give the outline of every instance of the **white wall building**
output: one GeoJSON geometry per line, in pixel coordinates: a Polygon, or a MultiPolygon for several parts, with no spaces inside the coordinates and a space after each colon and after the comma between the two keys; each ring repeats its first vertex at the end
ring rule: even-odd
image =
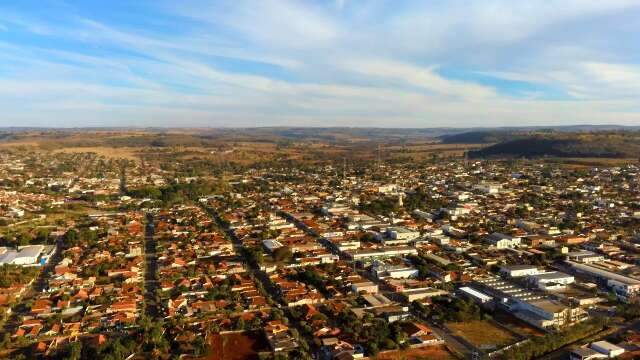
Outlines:
{"type": "Polygon", "coordinates": [[[520,246],[521,242],[521,238],[517,237],[513,237],[505,234],[499,233],[493,233],[487,237],[487,241],[494,246],[499,249],[515,248],[520,246]]]}
{"type": "Polygon", "coordinates": [[[540,274],[541,272],[536,266],[532,265],[505,265],[500,267],[500,273],[504,276],[511,277],[511,278],[528,276],[540,274]]]}

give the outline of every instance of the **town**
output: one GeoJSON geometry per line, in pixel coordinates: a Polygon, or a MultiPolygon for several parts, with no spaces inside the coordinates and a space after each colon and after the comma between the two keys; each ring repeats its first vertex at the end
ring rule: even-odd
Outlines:
{"type": "Polygon", "coordinates": [[[351,161],[263,166],[215,164],[208,168],[194,157],[175,162],[171,156],[149,161],[115,159],[94,153],[52,153],[4,149],[0,154],[0,263],[1,357],[13,358],[201,359],[481,359],[563,359],[634,358],[640,355],[640,235],[640,190],[638,166],[574,167],[531,160],[492,161],[455,156],[431,157],[418,162],[351,161]]]}

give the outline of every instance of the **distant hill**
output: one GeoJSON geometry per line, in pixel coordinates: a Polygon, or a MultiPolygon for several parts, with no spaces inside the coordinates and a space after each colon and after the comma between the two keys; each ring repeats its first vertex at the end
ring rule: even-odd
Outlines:
{"type": "Polygon", "coordinates": [[[512,133],[505,131],[470,131],[472,132],[467,132],[455,134],[451,134],[443,135],[439,137],[442,143],[447,144],[487,144],[500,142],[506,140],[510,137],[512,137],[512,133]]]}
{"type": "Polygon", "coordinates": [[[469,152],[469,156],[478,158],[495,157],[540,157],[544,156],[565,157],[621,158],[635,158],[640,157],[640,135],[636,132],[601,132],[597,133],[566,133],[536,134],[525,137],[508,140],[474,151],[469,152]]]}

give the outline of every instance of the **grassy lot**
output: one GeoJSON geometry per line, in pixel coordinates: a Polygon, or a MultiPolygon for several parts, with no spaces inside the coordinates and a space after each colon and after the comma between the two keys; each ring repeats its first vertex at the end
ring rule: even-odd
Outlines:
{"type": "Polygon", "coordinates": [[[636,164],[639,160],[635,158],[590,158],[586,157],[582,158],[562,158],[554,157],[544,159],[544,162],[551,163],[559,164],[569,168],[581,169],[582,168],[590,168],[596,166],[608,167],[615,166],[621,166],[629,164],[636,164]]]}
{"type": "Polygon", "coordinates": [[[457,359],[443,346],[429,346],[427,347],[403,350],[388,351],[377,355],[376,359],[379,360],[440,360],[450,360],[457,359]]]}
{"type": "Polygon", "coordinates": [[[529,325],[523,321],[517,318],[510,314],[500,311],[498,311],[492,314],[494,320],[499,323],[506,326],[522,335],[527,336],[542,336],[545,334],[542,331],[529,325]]]}
{"type": "Polygon", "coordinates": [[[216,334],[211,336],[210,345],[211,343],[211,353],[205,360],[247,360],[258,359],[258,353],[265,351],[269,351],[269,347],[266,339],[262,333],[256,332],[243,332],[237,333],[216,334]]]}
{"type": "Polygon", "coordinates": [[[448,323],[447,326],[457,335],[464,338],[478,348],[489,348],[494,346],[497,348],[507,345],[516,341],[515,335],[495,325],[488,321],[479,320],[461,323],[448,323]]]}

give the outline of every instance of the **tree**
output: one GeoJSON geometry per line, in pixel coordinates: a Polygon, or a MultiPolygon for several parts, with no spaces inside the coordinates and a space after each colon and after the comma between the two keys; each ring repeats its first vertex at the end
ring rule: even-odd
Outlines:
{"type": "Polygon", "coordinates": [[[64,359],[73,360],[77,360],[81,359],[82,355],[82,343],[79,341],[75,341],[70,345],[68,356],[64,359]]]}
{"type": "Polygon", "coordinates": [[[284,247],[277,248],[273,253],[274,260],[278,262],[286,262],[290,261],[293,255],[290,248],[286,246],[282,246],[284,247]]]}
{"type": "Polygon", "coordinates": [[[379,348],[377,343],[375,342],[368,342],[366,345],[366,350],[369,355],[374,356],[379,352],[379,348]]]}
{"type": "Polygon", "coordinates": [[[70,248],[76,246],[78,242],[78,234],[76,230],[72,229],[70,229],[64,234],[63,239],[63,243],[65,247],[70,248]]]}

